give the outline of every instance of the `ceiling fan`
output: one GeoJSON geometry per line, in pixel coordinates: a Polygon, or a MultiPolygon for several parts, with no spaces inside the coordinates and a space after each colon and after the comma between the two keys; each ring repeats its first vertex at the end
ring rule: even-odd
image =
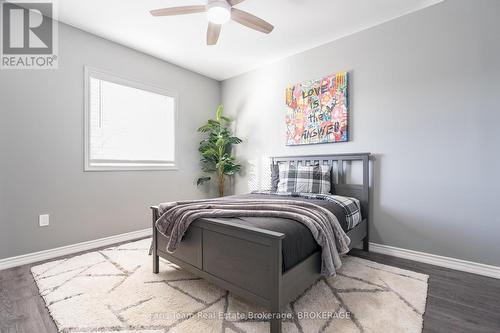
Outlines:
{"type": "Polygon", "coordinates": [[[207,45],[214,45],[217,43],[220,33],[222,25],[231,19],[245,26],[263,33],[269,34],[274,28],[274,26],[267,22],[251,14],[233,7],[234,6],[244,1],[245,0],[207,0],[207,5],[198,5],[174,7],[151,10],[150,13],[154,16],[168,16],[181,15],[206,12],[208,21],[207,38],[207,45]]]}

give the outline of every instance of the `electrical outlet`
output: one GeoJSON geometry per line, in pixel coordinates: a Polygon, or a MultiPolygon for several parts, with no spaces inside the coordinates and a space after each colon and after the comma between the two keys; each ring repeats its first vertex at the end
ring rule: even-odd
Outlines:
{"type": "Polygon", "coordinates": [[[39,215],[39,226],[42,227],[49,226],[49,214],[42,214],[44,215],[39,215]]]}

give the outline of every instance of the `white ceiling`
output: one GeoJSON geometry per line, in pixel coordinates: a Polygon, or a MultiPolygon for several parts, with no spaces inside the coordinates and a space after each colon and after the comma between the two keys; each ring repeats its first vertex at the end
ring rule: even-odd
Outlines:
{"type": "Polygon", "coordinates": [[[175,6],[204,4],[206,0],[59,0],[58,5],[58,15],[60,21],[105,38],[141,51],[218,80],[223,80],[259,67],[263,65],[379,24],[437,3],[443,0],[247,0],[236,6],[268,21],[275,26],[274,31],[268,36],[231,21],[224,25],[217,46],[206,46],[206,35],[207,21],[204,13],[169,17],[152,17],[148,10],[175,6]]]}

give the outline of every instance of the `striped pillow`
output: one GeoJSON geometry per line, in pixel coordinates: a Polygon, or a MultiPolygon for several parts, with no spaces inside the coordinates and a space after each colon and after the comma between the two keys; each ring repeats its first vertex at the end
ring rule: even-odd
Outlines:
{"type": "Polygon", "coordinates": [[[330,166],[326,165],[300,166],[285,164],[279,164],[279,180],[277,192],[311,193],[324,194],[329,194],[331,189],[331,181],[330,166]]]}

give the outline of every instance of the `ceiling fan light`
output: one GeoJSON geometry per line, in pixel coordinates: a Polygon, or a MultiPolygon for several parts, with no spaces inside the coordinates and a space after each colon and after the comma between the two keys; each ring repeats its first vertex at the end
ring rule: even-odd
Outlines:
{"type": "Polygon", "coordinates": [[[208,6],[207,11],[207,17],[209,21],[215,24],[223,24],[227,22],[231,17],[230,8],[225,1],[221,3],[217,1],[208,6]]]}
{"type": "Polygon", "coordinates": [[[227,22],[230,18],[230,13],[226,8],[220,7],[211,7],[207,12],[207,16],[209,21],[215,24],[223,24],[227,22]]]}

